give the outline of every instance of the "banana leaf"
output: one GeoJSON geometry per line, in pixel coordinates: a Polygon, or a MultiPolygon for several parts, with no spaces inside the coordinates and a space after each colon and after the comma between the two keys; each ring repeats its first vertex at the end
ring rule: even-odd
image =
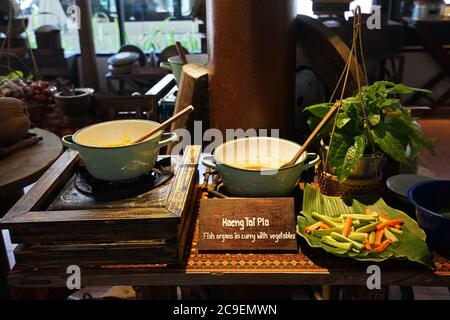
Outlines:
{"type": "Polygon", "coordinates": [[[381,197],[374,195],[354,198],[350,197],[333,197],[323,195],[309,184],[305,188],[303,202],[303,210],[298,217],[297,226],[297,231],[307,242],[312,247],[321,248],[328,252],[339,256],[352,258],[361,261],[371,261],[380,262],[390,258],[405,259],[420,263],[432,269],[433,269],[433,261],[431,253],[425,241],[426,237],[424,232],[413,219],[401,211],[395,209],[388,206],[381,197]],[[321,242],[321,239],[305,232],[305,228],[315,222],[311,215],[313,211],[331,217],[337,217],[343,214],[350,214],[354,213],[359,214],[364,213],[366,207],[374,211],[387,214],[391,219],[403,219],[404,223],[402,228],[403,234],[398,236],[400,241],[392,244],[384,251],[380,253],[371,252],[364,250],[359,253],[348,251],[330,246],[321,242]]]}

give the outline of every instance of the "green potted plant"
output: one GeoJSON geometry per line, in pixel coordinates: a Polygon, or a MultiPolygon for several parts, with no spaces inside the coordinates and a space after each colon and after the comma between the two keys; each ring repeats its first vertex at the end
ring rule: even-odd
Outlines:
{"type": "MultiPolygon", "coordinates": [[[[380,81],[363,87],[352,96],[341,100],[341,105],[334,121],[330,121],[320,134],[322,139],[322,170],[334,176],[341,185],[348,179],[376,179],[376,176],[367,176],[367,167],[371,168],[370,172],[380,172],[384,157],[389,157],[402,164],[408,164],[421,150],[426,149],[433,153],[433,141],[426,139],[409,111],[402,106],[400,100],[396,98],[397,95],[417,91],[429,92],[428,90],[418,89],[386,81],[380,81]]],[[[308,122],[313,129],[334,104],[330,103],[321,103],[305,108],[313,115],[308,122]]]]}

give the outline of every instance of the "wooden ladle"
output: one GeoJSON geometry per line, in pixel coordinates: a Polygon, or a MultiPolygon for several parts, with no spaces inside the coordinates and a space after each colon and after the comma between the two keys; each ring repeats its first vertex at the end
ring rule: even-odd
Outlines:
{"type": "Polygon", "coordinates": [[[194,111],[194,107],[192,105],[187,107],[171,117],[154,129],[144,136],[134,141],[133,143],[138,143],[144,141],[158,132],[165,129],[166,128],[174,122],[180,118],[194,111]]]}
{"type": "Polygon", "coordinates": [[[340,104],[340,100],[334,104],[334,105],[324,117],[318,125],[307,139],[300,149],[292,159],[288,162],[282,165],[280,168],[281,169],[295,165],[295,164],[301,156],[306,150],[309,147],[313,140],[325,125],[333,116],[339,108],[340,104]]]}
{"type": "Polygon", "coordinates": [[[182,46],[180,42],[178,40],[176,43],[176,48],[179,55],[182,61],[182,63],[183,65],[188,64],[187,58],[186,57],[182,46]]]}

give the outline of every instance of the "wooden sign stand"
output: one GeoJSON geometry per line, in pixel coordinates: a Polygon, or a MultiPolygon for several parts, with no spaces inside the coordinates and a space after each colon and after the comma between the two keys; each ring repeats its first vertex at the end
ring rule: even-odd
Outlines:
{"type": "MultiPolygon", "coordinates": [[[[209,128],[208,113],[208,69],[206,65],[202,64],[187,64],[183,66],[181,75],[177,97],[176,105],[174,109],[174,115],[190,105],[194,106],[195,110],[189,117],[184,117],[174,122],[171,127],[171,131],[175,131],[177,129],[187,129],[193,136],[194,130],[194,121],[201,121],[204,128],[209,128]]],[[[169,146],[167,150],[167,154],[170,154],[173,146],[169,146]]]]}
{"type": "Polygon", "coordinates": [[[199,238],[198,247],[200,251],[297,251],[294,200],[290,198],[228,198],[224,199],[202,199],[200,205],[199,228],[199,238]]]}

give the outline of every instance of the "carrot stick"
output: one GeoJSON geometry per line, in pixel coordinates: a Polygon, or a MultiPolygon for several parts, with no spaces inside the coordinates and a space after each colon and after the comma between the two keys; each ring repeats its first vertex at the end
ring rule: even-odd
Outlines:
{"type": "Polygon", "coordinates": [[[382,240],[384,233],[384,229],[380,229],[382,230],[378,230],[376,234],[374,244],[378,246],[381,245],[382,240]]]}
{"type": "Polygon", "coordinates": [[[325,229],[330,229],[331,227],[326,224],[322,222],[321,223],[321,224],[320,228],[325,229]]]}
{"type": "Polygon", "coordinates": [[[402,226],[398,224],[393,226],[395,227],[394,228],[398,230],[400,230],[402,226]]]}
{"type": "Polygon", "coordinates": [[[384,251],[391,243],[391,241],[389,240],[385,240],[385,241],[374,249],[375,252],[380,253],[384,251]]]}
{"type": "Polygon", "coordinates": [[[380,212],[379,217],[385,220],[390,220],[390,218],[384,214],[382,212],[381,214],[380,212]]]}
{"type": "Polygon", "coordinates": [[[344,227],[342,233],[343,236],[346,237],[348,236],[351,230],[352,224],[352,218],[349,216],[348,216],[345,221],[344,227]]]}
{"type": "Polygon", "coordinates": [[[364,238],[363,244],[366,249],[366,250],[371,251],[372,249],[371,245],[370,244],[369,237],[365,237],[365,240],[364,238]]]}
{"type": "Polygon", "coordinates": [[[315,230],[319,228],[321,226],[322,222],[318,222],[314,224],[309,226],[304,229],[306,231],[304,232],[310,233],[315,230]]]}
{"type": "Polygon", "coordinates": [[[396,220],[391,220],[377,225],[377,230],[380,230],[390,226],[394,226],[398,224],[403,224],[403,220],[401,219],[394,219],[396,220]]]}

